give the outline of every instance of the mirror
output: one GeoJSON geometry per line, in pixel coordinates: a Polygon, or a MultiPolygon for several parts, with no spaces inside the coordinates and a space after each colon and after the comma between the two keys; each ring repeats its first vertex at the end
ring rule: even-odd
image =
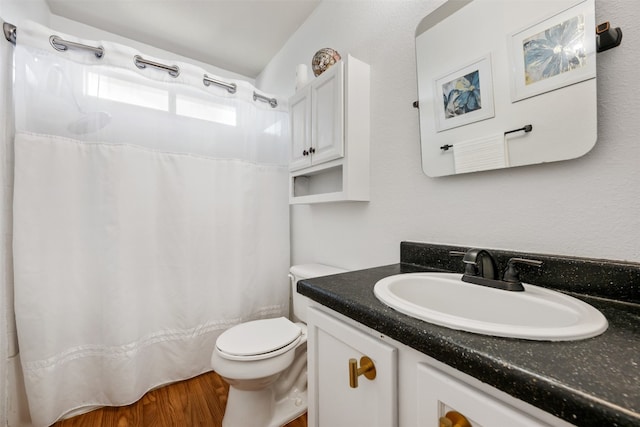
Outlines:
{"type": "Polygon", "coordinates": [[[422,162],[424,174],[433,177],[573,159],[584,155],[595,145],[597,134],[595,0],[448,0],[421,21],[416,31],[416,49],[422,162]]]}

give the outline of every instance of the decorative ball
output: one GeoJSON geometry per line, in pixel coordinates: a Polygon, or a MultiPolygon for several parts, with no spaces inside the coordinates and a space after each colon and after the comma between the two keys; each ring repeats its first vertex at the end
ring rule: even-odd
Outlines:
{"type": "Polygon", "coordinates": [[[323,48],[316,52],[312,60],[312,69],[315,76],[317,77],[342,58],[336,50],[329,48],[323,48]]]}

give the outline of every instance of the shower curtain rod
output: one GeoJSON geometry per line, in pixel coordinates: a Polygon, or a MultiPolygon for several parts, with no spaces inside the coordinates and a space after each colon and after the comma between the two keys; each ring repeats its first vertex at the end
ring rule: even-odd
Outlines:
{"type": "Polygon", "coordinates": [[[177,65],[169,66],[159,63],[142,58],[140,55],[134,55],[134,63],[138,68],[143,69],[148,65],[167,71],[170,76],[175,78],[179,76],[180,72],[180,68],[177,65]]]}
{"type": "MultiPolygon", "coordinates": [[[[70,47],[84,49],[92,51],[98,58],[102,58],[105,49],[101,46],[95,47],[64,40],[57,36],[52,35],[49,40],[53,48],[59,51],[65,51],[70,47]]],[[[141,69],[146,68],[146,64],[166,71],[173,77],[178,77],[180,70],[176,65],[170,66],[145,59],[138,55],[134,56],[134,64],[141,69]]],[[[203,79],[203,84],[208,87],[213,84],[226,89],[229,93],[234,94],[238,86],[234,83],[228,83],[214,79],[204,74],[203,79]]],[[[3,30],[6,40],[15,45],[17,38],[17,26],[3,21],[3,30]]],[[[278,104],[276,98],[269,98],[254,91],[253,96],[254,101],[258,100],[267,103],[274,109],[278,104]]]]}
{"type": "Polygon", "coordinates": [[[254,101],[259,100],[263,102],[269,103],[272,108],[278,107],[277,106],[277,100],[274,98],[269,98],[263,95],[259,94],[254,91],[253,94],[253,99],[254,101]]]}
{"type": "Polygon", "coordinates": [[[203,79],[203,83],[205,86],[209,86],[210,84],[214,84],[227,89],[228,92],[232,94],[236,92],[238,86],[234,83],[225,83],[225,82],[214,79],[204,74],[203,79]]]}
{"type": "Polygon", "coordinates": [[[70,47],[92,51],[99,60],[104,54],[104,48],[101,46],[95,47],[83,44],[73,42],[65,40],[55,35],[51,35],[49,39],[51,46],[55,49],[59,51],[65,51],[70,47]]]}
{"type": "Polygon", "coordinates": [[[16,30],[17,30],[15,25],[5,22],[3,22],[3,31],[6,39],[13,44],[17,43],[16,42],[16,30]]]}

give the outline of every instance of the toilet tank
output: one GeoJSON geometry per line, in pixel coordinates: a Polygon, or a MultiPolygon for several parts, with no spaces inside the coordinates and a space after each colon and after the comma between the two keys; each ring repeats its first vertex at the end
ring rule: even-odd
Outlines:
{"type": "Polygon", "coordinates": [[[321,264],[304,264],[300,265],[291,266],[289,276],[291,287],[291,292],[292,298],[291,302],[292,308],[292,320],[295,322],[301,321],[306,323],[307,319],[307,315],[306,314],[309,303],[309,299],[297,292],[297,282],[300,280],[342,273],[346,272],[347,270],[332,266],[321,264]]]}

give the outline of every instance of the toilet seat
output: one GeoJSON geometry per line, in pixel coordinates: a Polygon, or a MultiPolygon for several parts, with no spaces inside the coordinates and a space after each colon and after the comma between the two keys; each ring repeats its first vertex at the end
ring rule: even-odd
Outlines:
{"type": "Polygon", "coordinates": [[[222,357],[231,360],[260,360],[270,358],[285,353],[299,343],[302,338],[303,332],[300,327],[284,317],[258,320],[244,323],[235,326],[222,333],[216,341],[216,348],[222,357]]]}

